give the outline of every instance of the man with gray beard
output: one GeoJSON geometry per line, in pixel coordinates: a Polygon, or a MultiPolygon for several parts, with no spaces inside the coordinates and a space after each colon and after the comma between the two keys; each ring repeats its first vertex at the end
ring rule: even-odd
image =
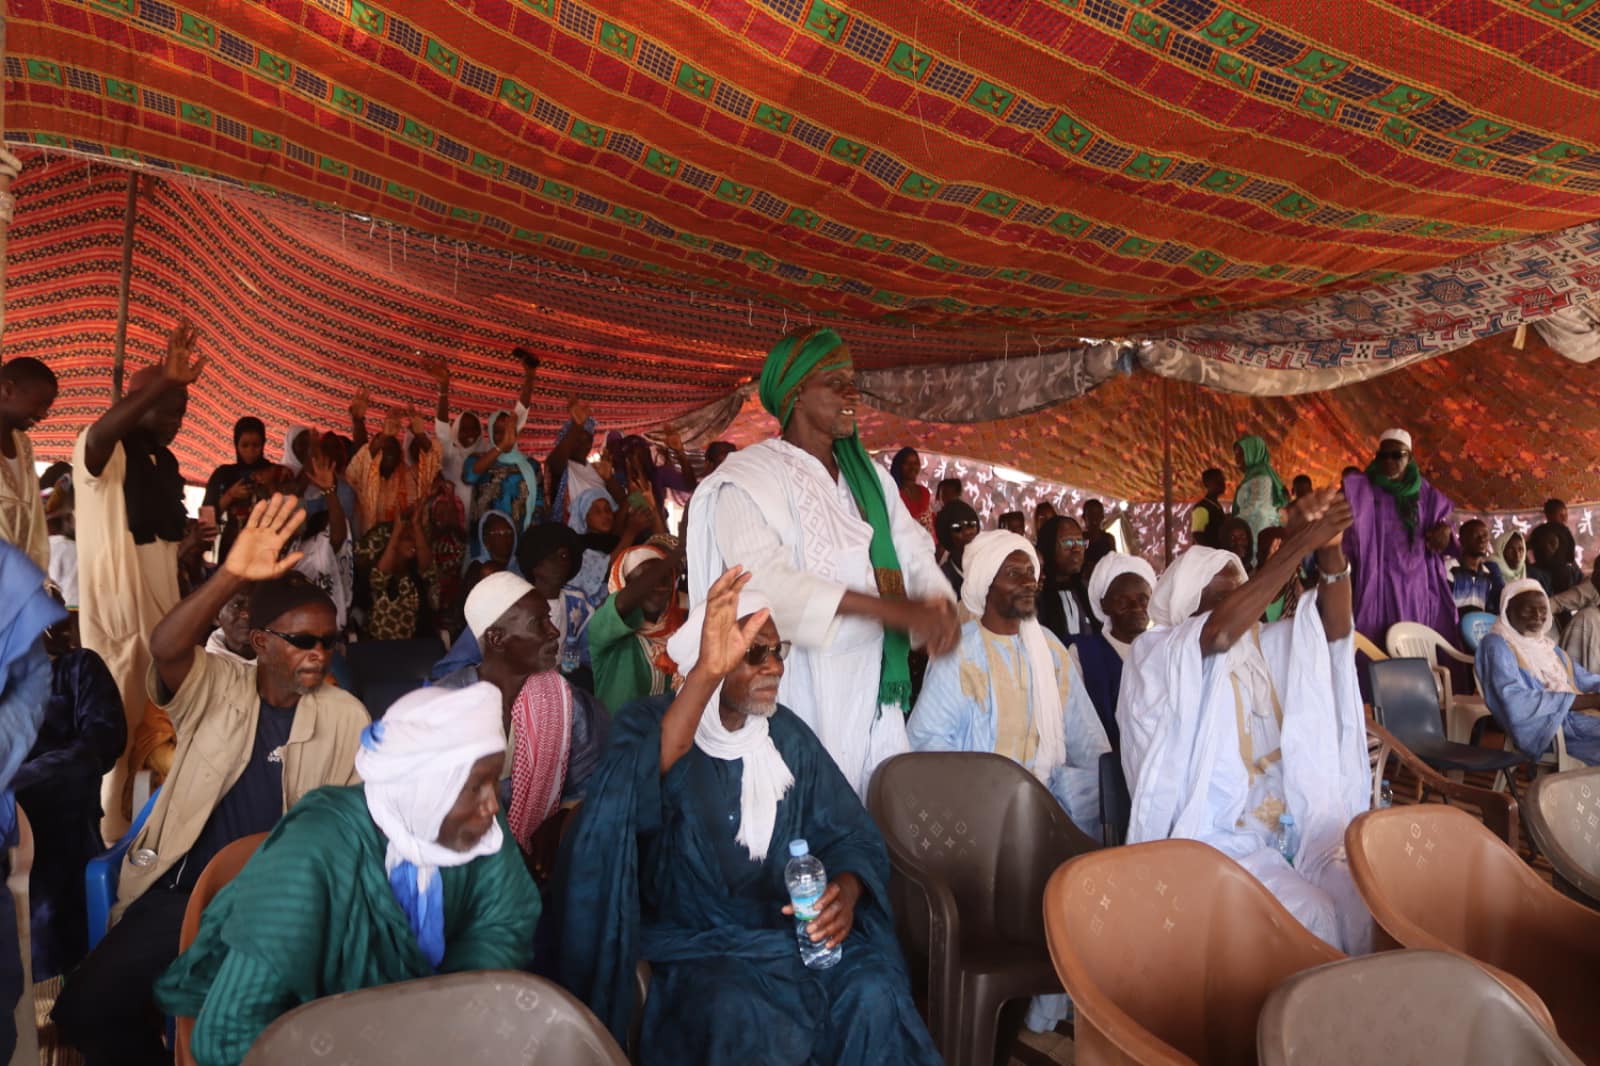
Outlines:
{"type": "Polygon", "coordinates": [[[940,1060],[914,1007],[888,904],[888,860],[883,840],[849,784],[819,740],[777,697],[790,644],[780,638],[768,601],[745,587],[750,579],[736,566],[721,575],[667,647],[684,678],[677,693],[651,697],[623,709],[613,724],[610,746],[563,848],[557,872],[562,982],[592,1008],[620,1042],[626,1039],[634,1013],[634,972],[641,958],[654,968],[640,1039],[665,1066],[834,1063],[851,1066],[881,1061],[930,1065],[940,1060]],[[828,969],[808,969],[801,959],[784,876],[791,841],[802,840],[825,867],[830,881],[804,936],[843,949],[839,962],[828,969]]]}

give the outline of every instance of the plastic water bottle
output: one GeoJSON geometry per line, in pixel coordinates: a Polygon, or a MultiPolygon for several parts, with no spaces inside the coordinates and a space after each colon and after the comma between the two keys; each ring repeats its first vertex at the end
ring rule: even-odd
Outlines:
{"type": "Polygon", "coordinates": [[[803,839],[795,839],[788,844],[791,858],[785,869],[785,880],[794,910],[800,955],[805,965],[813,969],[826,969],[836,965],[842,954],[842,944],[828,948],[824,941],[813,941],[806,928],[807,924],[819,916],[820,902],[828,884],[825,870],[820,860],[810,854],[808,843],[803,839]]]}
{"type": "Polygon", "coordinates": [[[1299,833],[1292,814],[1285,813],[1280,816],[1276,837],[1277,848],[1289,865],[1293,867],[1299,846],[1299,833]]]}
{"type": "Polygon", "coordinates": [[[1386,779],[1381,782],[1378,804],[1378,808],[1383,809],[1389,808],[1393,806],[1394,799],[1390,781],[1386,779]]]}

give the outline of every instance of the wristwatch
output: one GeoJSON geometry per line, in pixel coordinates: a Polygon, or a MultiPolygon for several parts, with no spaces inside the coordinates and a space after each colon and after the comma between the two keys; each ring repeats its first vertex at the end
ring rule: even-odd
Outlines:
{"type": "Polygon", "coordinates": [[[1323,585],[1331,584],[1346,580],[1351,576],[1351,565],[1347,562],[1345,568],[1340,571],[1333,573],[1324,573],[1320,575],[1320,580],[1323,585]]]}

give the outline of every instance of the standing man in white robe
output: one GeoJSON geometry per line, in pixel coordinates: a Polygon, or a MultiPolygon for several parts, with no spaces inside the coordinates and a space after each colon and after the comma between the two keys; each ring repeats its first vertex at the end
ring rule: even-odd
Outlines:
{"type": "Polygon", "coordinates": [[[760,380],[760,396],[765,409],[779,419],[783,436],[731,454],[697,489],[688,512],[687,553],[690,606],[701,604],[714,581],[729,567],[742,566],[753,575],[753,585],[774,604],[774,621],[795,647],[783,677],[780,699],[812,729],[858,794],[864,796],[873,771],[884,759],[908,750],[904,719],[911,702],[908,654],[913,642],[925,644],[932,659],[950,652],[959,640],[953,593],[936,562],[927,532],[910,516],[888,474],[870,459],[857,433],[855,415],[859,398],[850,354],[838,334],[826,329],[784,339],[769,354],[760,380]]]}
{"type": "Polygon", "coordinates": [[[1180,557],[1158,582],[1149,610],[1156,627],[1135,641],[1124,672],[1118,712],[1124,765],[1133,798],[1128,843],[1170,838],[1196,839],[1214,846],[1249,869],[1313,934],[1351,954],[1371,950],[1371,918],[1350,878],[1342,839],[1349,820],[1368,807],[1371,793],[1363,714],[1355,670],[1349,570],[1340,541],[1352,520],[1347,500],[1328,489],[1298,500],[1291,511],[1288,542],[1248,580],[1232,554],[1196,546],[1180,557]],[[1262,626],[1258,620],[1304,556],[1315,550],[1323,583],[1292,619],[1262,626]],[[1277,849],[1274,836],[1283,813],[1292,814],[1301,837],[1291,865],[1277,849]]]}
{"type": "Polygon", "coordinates": [[[959,653],[931,661],[914,713],[906,724],[912,749],[920,751],[982,751],[1004,755],[1023,766],[1047,786],[1080,830],[1099,840],[1100,793],[1097,762],[1111,748],[1075,663],[1061,641],[1038,622],[1039,570],[1037,553],[1027,540],[1005,530],[984,531],[967,548],[962,603],[975,617],[962,626],[959,653]]]}

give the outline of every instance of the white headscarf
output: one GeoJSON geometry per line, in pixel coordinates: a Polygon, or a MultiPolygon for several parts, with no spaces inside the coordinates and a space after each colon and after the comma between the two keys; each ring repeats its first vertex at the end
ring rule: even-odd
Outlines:
{"type": "Polygon", "coordinates": [[[1401,443],[1405,449],[1411,450],[1413,445],[1412,436],[1408,431],[1400,428],[1391,428],[1384,431],[1379,438],[1380,445],[1386,441],[1395,441],[1401,443]]]}
{"type": "Polygon", "coordinates": [[[1508,583],[1526,578],[1527,558],[1527,539],[1525,534],[1514,526],[1509,526],[1495,541],[1495,553],[1491,559],[1501,570],[1503,579],[1508,583]],[[1521,537],[1523,542],[1523,552],[1520,563],[1516,568],[1512,568],[1506,560],[1505,552],[1514,537],[1521,537]]]}
{"type": "Polygon", "coordinates": [[[1501,613],[1490,632],[1503,638],[1516,653],[1520,661],[1546,690],[1557,692],[1575,692],[1572,675],[1558,652],[1556,643],[1547,633],[1534,636],[1527,636],[1517,631],[1509,618],[1510,604],[1520,595],[1531,592],[1536,593],[1546,600],[1547,611],[1549,606],[1548,596],[1538,581],[1529,577],[1507,583],[1501,594],[1501,613]]]}
{"type": "Polygon", "coordinates": [[[1114,580],[1124,574],[1135,574],[1145,580],[1153,591],[1157,580],[1153,566],[1140,556],[1118,553],[1112,553],[1102,558],[1096,565],[1088,583],[1087,591],[1091,610],[1102,625],[1108,624],[1108,618],[1102,607],[1102,602],[1114,580]]]}
{"type": "Polygon", "coordinates": [[[422,688],[402,697],[364,731],[354,765],[363,782],[368,811],[388,840],[384,866],[397,900],[409,918],[423,950],[436,965],[443,950],[443,904],[436,869],[457,866],[499,851],[503,839],[498,819],[468,852],[455,851],[437,842],[442,823],[458,799],[475,762],[489,755],[502,756],[506,748],[499,689],[489,682],[479,682],[462,689],[422,688]]]}
{"type": "MultiPolygon", "coordinates": [[[[1034,763],[1036,776],[1047,784],[1050,771],[1066,761],[1063,713],[1058,676],[1053,655],[1042,627],[1035,616],[1021,620],[1019,635],[1029,667],[1032,718],[1039,737],[1038,753],[1034,763]]],[[[962,588],[962,604],[981,620],[993,581],[1009,555],[1023,551],[1033,566],[1035,575],[1039,575],[1039,559],[1034,546],[1023,537],[1003,530],[991,530],[979,534],[966,548],[963,557],[965,575],[962,588]]]]}
{"type": "Polygon", "coordinates": [[[283,452],[280,464],[290,469],[293,473],[297,474],[301,472],[303,464],[294,454],[294,444],[298,437],[309,432],[309,428],[303,425],[296,425],[288,428],[285,432],[283,446],[283,452]]]}
{"type": "Polygon", "coordinates": [[[1150,615],[1155,627],[1170,627],[1179,625],[1197,612],[1204,589],[1217,575],[1230,568],[1236,571],[1242,581],[1246,579],[1246,574],[1238,557],[1231,552],[1202,546],[1193,546],[1177,557],[1155,584],[1150,605],[1150,615]]]}
{"type": "MultiPolygon", "coordinates": [[[[740,729],[729,732],[720,719],[720,684],[702,713],[695,735],[695,746],[709,756],[726,761],[739,760],[742,764],[739,826],[736,837],[754,862],[765,860],[775,828],[777,806],[794,782],[793,774],[771,740],[768,718],[750,715],[740,729]]],[[[705,602],[699,604],[667,644],[667,653],[685,677],[698,661],[705,615],[705,602]]],[[[742,620],[771,605],[764,596],[747,587],[740,597],[736,615],[742,620]]]]}

